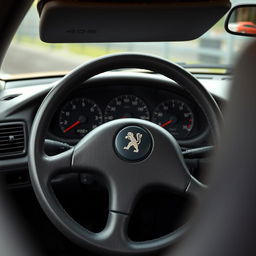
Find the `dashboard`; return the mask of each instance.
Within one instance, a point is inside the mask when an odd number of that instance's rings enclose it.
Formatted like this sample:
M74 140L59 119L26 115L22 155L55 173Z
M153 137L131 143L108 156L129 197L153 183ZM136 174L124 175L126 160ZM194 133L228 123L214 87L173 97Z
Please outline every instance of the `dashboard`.
M49 127L46 133L46 139L61 143L58 147L62 150L63 146L63 142L70 145L75 145L80 139L97 126L117 118L135 117L148 120L162 126L177 138L178 142L183 149L205 146L209 145L210 134L210 130L203 110L191 96L183 89L182 85L178 85L174 82L160 75L152 73L116 71L118 72L107 72L91 79L80 85L74 85L73 91L63 98L62 102L56 102L56 109L49 118ZM0 123L16 124L18 122L23 124L24 130L24 139L25 145L23 153L15 157L1 158L0 172L19 170L23 170L28 168L27 156L29 139L34 118L42 101L50 90L60 81L61 77L45 77L45 78L13 80L6 81L4 89L0 90ZM213 96L223 111L229 98L230 84L230 76L220 75L208 75L196 74L196 77Z
M195 144L207 139L209 131L206 119L201 109L186 91L181 87L173 83L169 84L158 82L152 82L139 81L135 82L124 80L115 80L109 81L105 80L96 82L95 81L81 85L81 87L70 94L58 107L51 122L48 135L50 139L59 140L74 145L82 138L91 131L104 123L121 118L137 118L150 121L164 128L178 140L181 145Z

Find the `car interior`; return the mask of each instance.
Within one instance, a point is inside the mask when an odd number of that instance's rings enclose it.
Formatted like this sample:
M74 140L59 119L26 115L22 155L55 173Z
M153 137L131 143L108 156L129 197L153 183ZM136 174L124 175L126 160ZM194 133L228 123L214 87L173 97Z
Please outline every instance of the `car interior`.
M255 70L256 58L256 3L239 0L126 0L122 1L114 0L0 0L0 203L0 255L73 255L187 255L191 256L232 255L256 255L254 236L256 225L255 218L256 210L254 196L255 191L256 167L255 155L256 123L254 119L256 108Z

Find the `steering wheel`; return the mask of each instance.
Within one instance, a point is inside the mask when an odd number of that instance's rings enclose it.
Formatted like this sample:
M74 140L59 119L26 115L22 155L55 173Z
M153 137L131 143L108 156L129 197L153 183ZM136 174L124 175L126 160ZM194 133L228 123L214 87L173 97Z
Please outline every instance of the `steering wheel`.
M59 230L70 239L81 246L103 253L134 254L152 252L173 244L184 232L185 228L181 228L160 238L143 242L135 242L130 240L127 234L127 228L130 216L136 199L145 188L154 185L158 185L167 187L199 197L205 186L191 176L187 168L180 148L174 137L164 129L159 126L148 121L133 119L125 119L115 120L104 124L95 129L87 135L73 148L54 156L47 156L44 152L44 141L49 122L55 112L56 104L64 98L73 90L87 80L98 74L116 69L130 68L145 69L161 74L173 80L187 90L204 112L214 138L219 139L221 114L220 110L212 97L195 77L181 67L163 59L147 55L135 54L118 54L100 58L80 66L64 77L48 94L42 103L35 117L32 128L29 146L29 169L32 184L38 200L48 217ZM102 232L94 233L89 231L73 220L58 202L50 185L51 178L58 173L67 173L72 171L80 173L86 171L99 177L106 184L109 194L109 211L107 224Z

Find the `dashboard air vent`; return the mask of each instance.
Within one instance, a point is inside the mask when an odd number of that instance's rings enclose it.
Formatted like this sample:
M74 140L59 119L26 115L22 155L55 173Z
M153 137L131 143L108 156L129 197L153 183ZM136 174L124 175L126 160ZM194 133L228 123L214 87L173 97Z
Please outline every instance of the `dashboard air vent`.
M25 127L24 123L20 122L10 122L8 123L0 123L0 158L7 158L11 157L24 155L26 151L26 142Z

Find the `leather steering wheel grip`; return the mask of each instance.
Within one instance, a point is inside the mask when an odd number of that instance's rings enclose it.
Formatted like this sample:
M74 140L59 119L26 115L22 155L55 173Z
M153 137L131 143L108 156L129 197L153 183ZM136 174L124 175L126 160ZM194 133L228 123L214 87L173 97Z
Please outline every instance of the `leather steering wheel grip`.
M32 128L29 146L29 169L32 184L39 202L48 217L63 234L81 246L92 249L98 252L111 253L139 254L152 252L163 248L174 243L185 231L185 227L163 237L154 240L137 243L130 240L127 236L126 231L133 200L140 188L149 184L157 183L173 187L179 190L188 192L196 195L202 187L199 182L195 181L189 174L184 162L181 151L175 139L163 129L156 125L147 121L133 119L117 120L104 124L85 136L75 147L55 156L46 156L43 149L45 137L48 126L56 108L56 102L61 102L68 94L90 78L101 73L117 69L132 68L149 70L163 75L173 80L187 90L201 108L206 116L214 138L219 139L220 131L220 123L222 119L220 110L213 98L195 77L179 66L163 59L147 55L137 54L118 54L100 58L80 66L61 79L57 85L48 93L41 105L35 117ZM102 176L110 189L110 209L108 221L104 230L99 233L92 233L81 226L68 215L56 199L50 185L51 178L57 173L75 171L81 172L87 168ZM114 134L122 128L131 125L136 125L145 129L152 135L154 148L146 160L131 164L120 159L112 150L101 150L102 140L111 148L112 141L104 138L114 138ZM157 162L162 163L158 174L154 172ZM170 161L174 169L173 173L169 171ZM101 172L105 168L109 172ZM117 172L115 165L120 167ZM134 172L130 171L132 164Z

